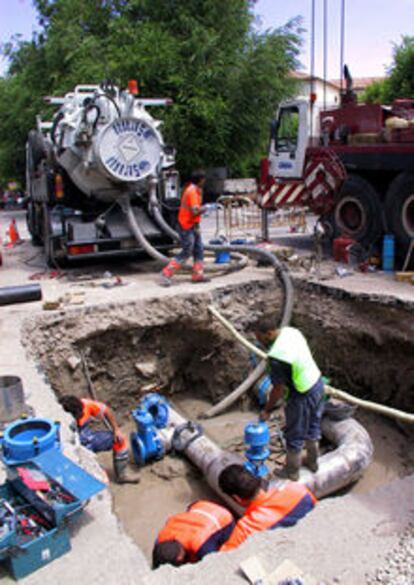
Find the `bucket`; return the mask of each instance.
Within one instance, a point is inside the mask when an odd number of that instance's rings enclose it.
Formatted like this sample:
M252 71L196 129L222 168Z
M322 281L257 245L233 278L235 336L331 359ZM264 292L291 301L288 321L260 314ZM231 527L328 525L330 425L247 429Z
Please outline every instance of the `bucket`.
M382 255L382 268L384 272L394 272L395 247L395 238L393 234L388 234L384 236L383 240Z
M25 404L23 387L21 379L16 376L0 376L0 425L2 424L11 422L19 418L24 413L26 413L27 409Z
M230 262L230 252L226 251L218 251L216 252L215 253L215 263L217 264L221 264L225 263ZM213 246L221 246L225 244L225 242L221 239L214 239L209 241L209 244Z

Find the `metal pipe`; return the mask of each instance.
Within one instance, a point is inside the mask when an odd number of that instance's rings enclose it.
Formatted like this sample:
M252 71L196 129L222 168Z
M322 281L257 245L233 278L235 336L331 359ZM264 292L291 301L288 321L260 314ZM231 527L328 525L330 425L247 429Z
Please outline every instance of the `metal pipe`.
M42 296L41 286L37 283L34 284L18 286L4 287L0 288L0 305L6 305L10 304L28 302L41 300Z
M341 0L341 7L340 38L340 84L341 96L343 91L343 86L344 70L343 72L344 64L344 54L345 32L345 0Z
M312 145L313 139L313 121L314 103L313 99L314 91L315 60L315 0L312 0L311 9L311 44L310 67L310 77L311 75L310 84L310 141Z
M188 421L170 405L168 423L167 427L158 431L158 436L162 442L166 453L171 451L172 447L174 434L178 428L183 428L180 438L185 447L180 452L188 458L201 472L210 487L227 503L230 508L238 514L242 514L242 509L233 499L222 492L218 485L218 478L222 470L229 465L236 463L243 464L244 460L241 456L229 452L222 449L217 445L208 437L204 433L194 438L195 432L184 428Z
M327 496L358 480L372 461L374 450L372 442L369 435L362 425L352 418L341 421L337 421L325 416L322 420L321 429L324 436L332 443L336 445L336 449L318 458L319 469L315 474L306 469L301 468L299 481L307 486L314 494L318 498ZM274 480L270 485L276 487L285 484L285 480Z
M324 0L323 9L323 56L324 54L323 61L323 96L324 110L326 110L327 100L327 86L326 88L327 80L327 35L328 11L327 4L327 0Z
M322 434L332 443L336 445L336 449L319 458L319 470L315 474L302 467L300 474L300 482L304 484L319 498L329 495L358 480L372 461L374 451L372 442L367 432L360 423L351 418L340 421L324 416L322 420ZM163 443L166 452L171 451L176 430L182 428L180 439L184 446L180 451L198 468L209 485L238 515L242 512L242 508L231 498L222 493L218 485L218 479L221 472L227 466L235 463L244 464L244 460L240 455L225 451L204 434L199 435L193 430L184 428L189 421L185 418L170 405L168 423L167 427L158 431L158 436ZM269 487L280 487L285 484L287 480L275 480L270 482Z

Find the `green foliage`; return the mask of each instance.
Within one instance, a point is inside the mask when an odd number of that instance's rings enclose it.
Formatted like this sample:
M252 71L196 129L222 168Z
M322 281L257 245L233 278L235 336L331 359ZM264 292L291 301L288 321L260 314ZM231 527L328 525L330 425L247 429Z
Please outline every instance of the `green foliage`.
M360 101L364 103L377 103L382 104L386 103L386 96L388 92L388 79L384 79L373 83L368 86L360 97Z
M372 103L390 103L395 99L400 97L410 98L414 98L414 37L404 36L400 45L395 45L393 53L393 63L389 72L389 77L382 81L374 83L365 90L362 100Z
M299 19L295 19L282 28L259 34L254 26L253 0L35 0L41 31L29 43L16 40L4 48L10 59L9 73L0 83L0 177L22 176L25 136L34 123L36 114L47 111L41 96L67 92L79 83L98 83L106 78L125 86L128 79L138 77L143 95L171 97L174 102L172 106L156 113L164 120L164 135L177 148L179 168L184 175L197 166L229 166L234 174L249 174L257 168L259 158L265 153L270 119L278 102L293 93L293 85L287 78L288 71L296 67L302 32Z
M414 98L414 36L410 37L404 36L401 45L394 47L394 53L393 57L394 61L391 71L387 92L387 99L390 101L398 97Z

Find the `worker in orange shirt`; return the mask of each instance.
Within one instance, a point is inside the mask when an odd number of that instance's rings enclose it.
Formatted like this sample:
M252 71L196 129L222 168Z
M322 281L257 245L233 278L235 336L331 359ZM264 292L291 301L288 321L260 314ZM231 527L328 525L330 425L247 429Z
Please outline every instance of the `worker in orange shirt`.
M182 266L187 259L192 255L194 260L192 274L192 282L196 283L208 281L204 276L204 269L203 265L204 257L204 251L200 229L201 215L207 210L202 204L202 190L206 177L204 170L197 170L192 173L191 180L185 188L181 200L178 216L179 232L182 249L177 256L168 263L161 272L161 284L165 286L170 286L172 277Z
M241 465L237 464L232 464L222 470L218 479L219 488L226 494L230 496L245 509L243 516L239 519L227 542L219 550L223 552L233 550L241 544L252 534L268 529L293 526L300 519L313 509L316 503L316 498L307 487L297 482L289 482L279 489L275 487L267 489L262 485L262 480L254 476Z
M205 500L199 500L190 505L186 512L170 516L158 535L153 551L153 568L155 569L163 564L170 564L177 566L187 563L193 563L200 560L209 553L217 551L220 547L229 537L235 525L235 521L231 512L221 505Z
M128 446L127 440L121 431L112 410L104 403L94 400L79 398L73 395L65 395L60 398L60 403L65 411L69 412L75 418L79 434L81 444L95 453L99 452L112 450L113 454L113 463L115 479L117 483L138 483L139 479L137 475L132 477L127 474L127 469L129 457ZM107 423L111 430L99 430L91 428L90 423L97 419L104 419Z

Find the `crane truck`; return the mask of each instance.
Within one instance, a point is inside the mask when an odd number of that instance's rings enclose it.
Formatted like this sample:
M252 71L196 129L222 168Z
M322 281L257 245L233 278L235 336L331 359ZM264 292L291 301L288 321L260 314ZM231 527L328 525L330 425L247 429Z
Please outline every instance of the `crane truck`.
M340 106L317 110L314 104L315 98L292 100L281 104L271 125L270 141L267 157L262 160L258 203L264 209L275 209L288 206L305 206L318 215L331 238L344 233L370 251L385 232L394 234L398 255L404 259L414 238L414 99L397 99L389 106L359 103L352 87L352 79L345 65L346 88L341 92Z
M48 265L55 266L81 258L92 258L136 254L143 251L142 241L159 250L172 248L173 238L163 227L174 222L179 191L179 175L175 168L175 153L173 148L165 144L160 131L161 122L153 118L147 111L147 107L168 105L171 100L139 97L135 83L129 83L127 90L122 90L110 83L98 85L79 85L62 97L45 98L48 103L59 107L51 121L46 122L37 117L37 128L29 132L26 148L26 180L28 196L27 223L33 242L44 246ZM141 243L135 236L127 220L126 204L135 225L140 227Z

